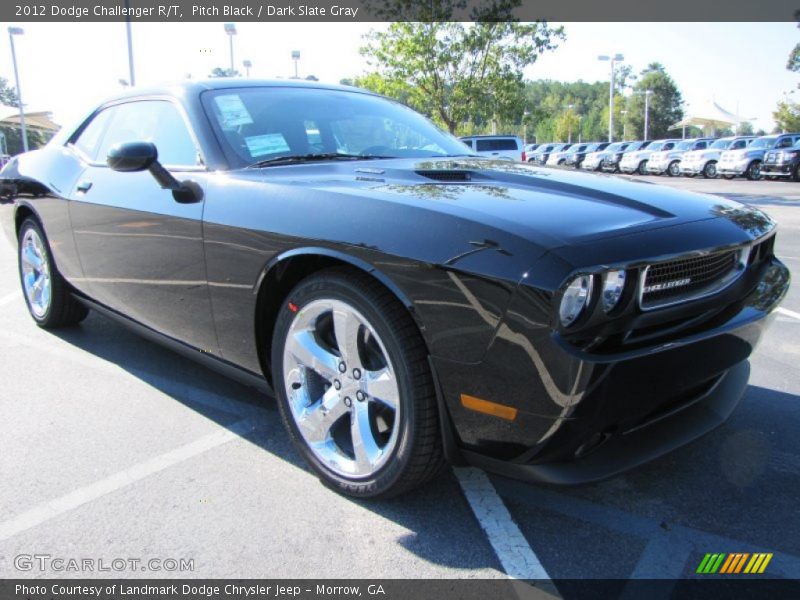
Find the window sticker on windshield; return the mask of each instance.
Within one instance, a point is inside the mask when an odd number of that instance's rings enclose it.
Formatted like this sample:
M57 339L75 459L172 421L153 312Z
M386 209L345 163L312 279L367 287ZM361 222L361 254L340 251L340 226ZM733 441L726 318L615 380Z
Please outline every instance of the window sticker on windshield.
M247 109L239 96L235 94L216 96L215 100L220 111L222 119L221 127L225 128L236 127L242 125L252 124L253 121Z
M290 149L283 135L279 133L275 133L246 137L245 142L252 157L257 157L265 155L288 151Z

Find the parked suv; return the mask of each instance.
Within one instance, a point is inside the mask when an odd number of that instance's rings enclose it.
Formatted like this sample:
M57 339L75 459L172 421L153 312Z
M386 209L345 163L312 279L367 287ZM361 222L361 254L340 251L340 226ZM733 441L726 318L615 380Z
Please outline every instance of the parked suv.
M745 148L756 138L753 136L734 136L716 139L706 150L697 150L686 152L681 159L680 166L680 173L691 178L701 173L705 179L718 177L717 166L718 162L723 151L728 150L737 150Z
M498 159L518 161L525 161L525 153L523 140L517 136L507 135L482 135L480 136L469 136L460 138L462 141L479 154L489 157Z
M577 152L584 152L589 144L587 143L579 143L577 144L572 144L561 150L560 151L551 153L546 163L549 166L565 166L573 154Z
M700 150L706 149L713 142L713 138L695 138L683 140L678 143L670 150L661 150L651 154L646 167L647 173L657 175L666 174L672 177L680 175L680 162L683 154L689 151Z
M602 163L610 156L620 152L624 152L630 144L630 142L616 142L608 145L602 150L595 151L587 154L581 166L581 168L585 170L598 171L602 168Z
M541 144L532 154L527 156L527 161L538 164L546 164L547 161L551 153L560 151L568 146L567 144L559 143L552 143L548 144Z
M627 153L636 151L646 147L652 142L649 139L644 141L623 142L623 146L618 150L612 153L609 153L602 161L600 166L602 171L616 173L620 171L619 165L621 161Z
M761 173L767 177L791 177L795 182L800 181L800 141L790 148L781 150L775 150L767 152L761 167Z
M574 167L576 169L580 169L585 158L589 154L593 152L598 152L604 150L609 146L609 142L602 142L600 143L593 143L589 144L582 150L577 150L573 153L568 154L565 160L565 165Z
M624 154L619 164L619 168L621 172L629 174L636 173L640 175L646 175L647 164L650 157L654 152L671 150L682 140L676 139L664 139L660 140L652 141L645 147L641 147L634 151L629 151Z
M724 177L730 179L736 176L744 176L751 180L758 180L761 176L761 168L766 153L771 150L781 150L790 148L800 141L800 133L789 133L764 136L755 139L746 148L726 151L722 153L716 169Z

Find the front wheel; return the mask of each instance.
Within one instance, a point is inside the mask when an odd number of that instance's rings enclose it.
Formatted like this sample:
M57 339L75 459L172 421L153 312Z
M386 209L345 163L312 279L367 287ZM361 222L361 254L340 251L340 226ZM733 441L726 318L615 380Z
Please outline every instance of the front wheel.
M792 177L793 181L798 182L800 182L800 163L794 167L794 168L792 172Z
M680 175L679 161L672 161L667 168L666 172L668 176L673 177Z
M716 161L710 161L703 167L702 173L703 177L707 179L713 179L717 177L717 165Z
M330 269L298 283L286 299L276 322L272 351L272 373L282 419L296 447L323 483L341 493L356 497L389 497L408 491L435 476L444 465L434 387L424 343L416 326L405 309L389 291L366 275L343 269Z
M46 237L39 223L34 218L28 218L22 223L18 237L18 262L20 279L25 299L30 315L40 327L50 329L73 325L82 321L88 315L88 309L73 298L68 285L55 266Z
M639 163L637 170L638 175L646 175L647 173L646 169L648 160L644 160Z
M761 161L756 160L751 162L746 171L746 176L748 180L753 181L759 180L761 177Z

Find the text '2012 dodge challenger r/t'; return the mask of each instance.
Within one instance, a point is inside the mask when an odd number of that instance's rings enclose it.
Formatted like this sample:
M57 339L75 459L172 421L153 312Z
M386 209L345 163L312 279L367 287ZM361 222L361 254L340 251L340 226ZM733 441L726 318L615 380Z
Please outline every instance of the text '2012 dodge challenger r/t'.
M15 157L2 171L0 184L16 201L6 229L18 247L20 277L30 315L45 329L77 324L92 308L242 381L274 393L285 425L299 452L325 484L352 496L373 497L398 494L431 479L446 463L468 464L531 481L578 483L610 476L689 442L723 422L739 403L749 379L748 358L789 285L789 270L774 256L775 224L762 212L735 202L602 175L565 172L482 158L416 113L395 102L357 89L308 83L228 79L133 91L101 104L74 128L64 129L46 147Z

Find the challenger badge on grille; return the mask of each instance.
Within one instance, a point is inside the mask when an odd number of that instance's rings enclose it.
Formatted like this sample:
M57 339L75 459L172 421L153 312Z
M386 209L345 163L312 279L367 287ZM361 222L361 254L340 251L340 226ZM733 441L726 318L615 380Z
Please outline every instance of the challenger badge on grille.
M687 285L691 282L691 278L685 278L656 284L649 285L644 287L644 292L646 293L676 288Z

